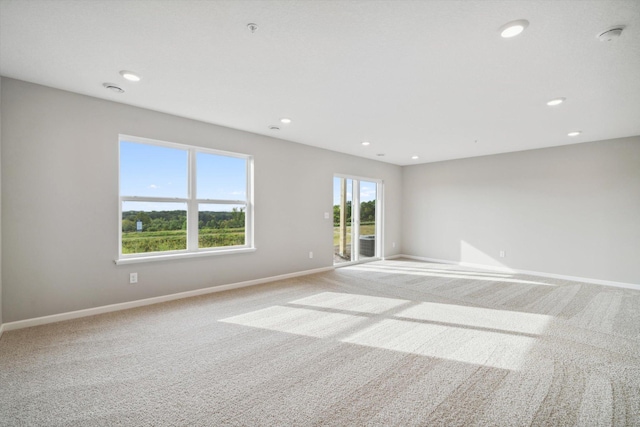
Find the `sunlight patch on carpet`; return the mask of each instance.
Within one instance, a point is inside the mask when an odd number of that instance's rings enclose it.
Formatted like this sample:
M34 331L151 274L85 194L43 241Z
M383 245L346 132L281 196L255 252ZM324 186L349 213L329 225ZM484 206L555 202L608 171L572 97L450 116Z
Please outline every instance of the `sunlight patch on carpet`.
M304 306L327 308L359 313L368 313L377 314L382 313L409 303L410 302L406 300L372 296L330 292L324 292L290 302L291 304L306 305Z
M318 338L330 338L343 331L365 321L363 317L340 313L331 313L309 309L279 306L274 306L241 315L220 320L221 322L241 325Z
M220 320L222 322L311 337L334 339L341 342L479 365L512 370L520 370L528 353L551 320L551 316L529 313L441 303L423 302L373 296L331 292L323 292L288 302L295 306L279 305Z
M379 269L382 268L387 271L392 272L397 272L401 274L403 272L423 272L443 274L461 274L471 276L484 276L506 278L510 278L515 275L511 273L502 273L494 271L484 272L480 271L462 270L452 266L448 268L441 266L436 267L432 266L424 267L426 266L404 267L406 266L371 264L356 265L359 269L368 268L375 268ZM345 267L345 269L353 269L354 265L353 266Z
M423 302L397 313L395 317L446 323L479 328L492 329L525 334L542 334L552 316L538 314L464 306L458 305Z
M340 341L343 342L420 355L503 369L515 370L520 369L525 357L535 342L535 338L524 336L457 327L418 323L393 319L384 319L377 323Z
M343 268L351 270L371 272L388 273L407 275L430 277L453 278L465 279L483 281L507 283L527 284L547 286L557 287L557 285L546 283L519 279L509 278L494 275L492 276L479 276L457 272L455 274L451 274L448 272L436 273L425 271L399 271L395 270L391 271L387 270L384 266L368 267L370 266L350 266Z

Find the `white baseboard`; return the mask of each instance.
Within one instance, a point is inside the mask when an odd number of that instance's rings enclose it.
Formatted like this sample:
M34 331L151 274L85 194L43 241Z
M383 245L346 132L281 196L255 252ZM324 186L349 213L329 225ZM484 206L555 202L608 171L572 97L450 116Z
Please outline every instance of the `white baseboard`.
M5 323L0 326L0 336L3 329L8 331L63 321L134 308L144 306L175 300L252 286L302 276L333 270L332 266L280 275L224 285L216 286L162 296L103 306L69 312L11 322Z
M627 283L581 277L534 271L515 269L504 267L470 263L430 258L403 254L393 257L396 258L407 258L422 261L456 265L464 267L476 268L505 273L524 274L536 276L554 278L564 280L610 286L629 289L640 290L640 284L635 284Z

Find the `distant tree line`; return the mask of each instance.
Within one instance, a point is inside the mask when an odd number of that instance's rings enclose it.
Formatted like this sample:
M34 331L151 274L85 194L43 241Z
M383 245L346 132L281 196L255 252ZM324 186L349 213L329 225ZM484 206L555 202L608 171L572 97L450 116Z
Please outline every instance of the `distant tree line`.
M137 222L141 220L143 231L148 232L179 230L186 230L187 224L186 210L175 210L173 211L131 211L123 212L122 229L124 233L137 231ZM234 208L231 212L221 212L203 211L199 212L199 228L203 229L207 228L212 229L244 228L245 224L245 213L243 209Z
M367 202L360 202L360 219L361 223L368 222L375 222L375 199ZM334 226L339 226L340 222L340 205L334 205L333 212ZM346 205L346 222L349 223L351 222L352 202L347 200Z
M231 212L217 212L205 211L199 212L199 227L202 228L218 229L237 228L245 228L245 213L243 208L233 208Z

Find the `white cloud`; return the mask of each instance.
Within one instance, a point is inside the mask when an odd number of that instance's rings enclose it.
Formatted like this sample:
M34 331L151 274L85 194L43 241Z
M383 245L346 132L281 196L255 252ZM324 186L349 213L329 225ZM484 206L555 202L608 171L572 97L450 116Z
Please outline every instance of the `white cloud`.
M157 186L158 185L152 184L147 188L154 189L160 188Z

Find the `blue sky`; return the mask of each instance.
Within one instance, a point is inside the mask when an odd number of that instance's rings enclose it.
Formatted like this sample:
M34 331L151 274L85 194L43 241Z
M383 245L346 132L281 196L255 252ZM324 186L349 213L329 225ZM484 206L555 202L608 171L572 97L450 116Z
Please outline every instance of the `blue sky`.
M376 199L376 183L372 182L364 181L360 181L360 201L363 202L371 201ZM340 201L340 178L334 177L333 190L333 205L339 205ZM352 200L352 180L347 178L347 200Z
M172 148L126 142L122 141L120 145L120 193L124 196L177 197L182 198L187 198L187 152Z
M187 151L174 148L123 141L120 144L120 177L121 195L128 196L187 198ZM242 200L246 199L246 172L244 159L197 152L197 197L201 199ZM128 202L123 210L172 210L183 209L184 204L162 203L136 203ZM360 181L362 202L371 201L376 199L376 182ZM340 178L334 178L334 205L339 204L340 188ZM348 200L352 199L352 180L348 179ZM216 209L230 210L234 206L215 205ZM202 210L210 210L208 206Z
M120 190L122 196L139 196L152 197L187 198L187 151L173 148L123 141L120 144ZM239 158L215 155L207 153L197 153L197 197L201 199L242 200L246 199L246 160ZM136 203L136 208L147 206L146 210L156 210L171 209L173 204L165 204L147 203L142 205ZM176 205L177 210L181 208Z

